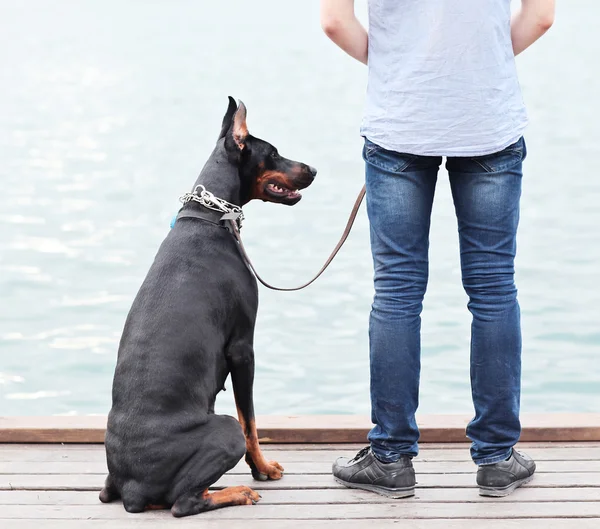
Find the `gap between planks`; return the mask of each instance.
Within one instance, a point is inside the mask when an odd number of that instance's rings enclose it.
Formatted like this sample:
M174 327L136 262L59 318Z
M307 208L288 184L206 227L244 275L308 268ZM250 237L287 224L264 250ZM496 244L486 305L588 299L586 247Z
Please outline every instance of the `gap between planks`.
M365 446L366 441L362 443L347 443L343 442L331 443L270 443L264 446L266 450L301 451L327 451L343 449L352 450L359 450ZM60 442L52 443L34 442L12 443L0 443L0 452L4 450L12 450L17 448L47 450L51 451L59 447L71 450L103 450L105 445L101 442L95 443L64 443ZM600 442L588 441L560 442L533 442L521 441L518 445L525 448L579 448L583 447L600 449ZM470 445L467 441L458 443L438 443L420 442L421 449L442 450L452 450L457 449L468 450Z
M0 490L89 490L96 491L102 488L105 475L69 475L65 474L49 475L7 475L0 475ZM243 485L249 486L257 490L289 489L339 489L344 488L335 482L330 474L308 475L288 475L278 481L255 482L249 474L239 475L226 474L215 484L215 488ZM600 473L595 472L585 473L563 472L565 473L537 473L533 481L527 486L538 488L557 488L600 487ZM475 487L475 473L470 474L420 474L417 478L419 488L468 488Z
M458 519L414 520L405 520L399 521L388 519L364 520L311 520L310 526L303 520L228 520L226 529L365 529L365 527L376 527L380 529L398 528L407 529L486 529L529 529L541 527L545 529L598 529L600 525L600 518L576 518L544 519L534 518L503 520L482 518L477 520L456 518ZM78 520L9 520L0 518L0 528L5 529L149 529L187 526L205 529L223 529L223 521L203 519L196 516L180 519L167 519L161 516L143 514L125 519L107 520L82 519Z
M65 460L86 462L105 460L104 445L78 445L46 444L38 445L0 444L0 462L48 462ZM319 445L302 445L298 447L283 445L268 445L262 449L273 458L284 461L303 462L331 462L340 455L353 455L365 445L338 445L319 448ZM521 443L515 448L525 451L537 461L567 461L571 460L592 461L600 461L600 443L578 443L574 445ZM434 446L425 444L421 446L420 453L413 461L435 461L458 462L471 461L469 453L468 445Z
M105 460L80 462L63 460L54 462L0 462L0 475L6 474L15 475L56 475L60 474L69 475L106 475L108 471ZM470 461L451 462L439 461L418 460L413 463L417 474L473 474L477 468L475 464ZM538 473L561 473L565 472L594 473L600 472L600 460L548 461L536 460ZM274 454L264 453L268 459L275 459L284 466L286 475L307 475L330 474L333 457L329 460L297 462L278 457ZM233 475L244 475L248 473L249 467L244 461L240 461L228 474Z
M501 498L488 498L479 496L474 488L438 489L417 489L415 497L397 500L364 491L351 489L277 490L264 491L259 505L280 505L284 504L297 505L332 504L370 504L427 502L438 503L498 503L509 504L513 503L570 502L600 502L600 488L541 488L525 487L509 497ZM0 505L99 505L98 491L0 491Z
M262 505L228 508L202 513L196 521L213 519L218 520L295 519L302 520L325 519L426 519L478 518L493 519L527 518L548 519L567 517L572 518L600 518L600 502L562 503L564 502L542 503L512 503L509 510L505 504L495 503L474 503L452 504L417 502L412 503L398 502L393 504L323 504L306 506L288 505ZM2 517L8 519L83 519L90 518L110 520L128 518L136 515L128 515L120 504L90 506L86 505L51 506L39 505L32 509L25 509L19 505L7 505L2 507ZM154 516L165 519L173 519L169 511L155 511Z

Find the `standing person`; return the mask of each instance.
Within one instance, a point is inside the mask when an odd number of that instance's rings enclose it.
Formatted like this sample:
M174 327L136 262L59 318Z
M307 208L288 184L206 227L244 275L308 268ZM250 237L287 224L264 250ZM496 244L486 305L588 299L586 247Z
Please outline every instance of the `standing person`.
M340 458L333 465L334 478L348 487L366 489L395 498L413 495L416 481L411 459L417 455L419 432L415 419L418 402L420 367L420 315L428 278L428 253L430 218L438 170L445 156L458 223L463 286L469 298L468 308L472 315L471 340L471 384L475 415L467 428L472 458L478 466L477 481L481 495L505 496L533 478L534 460L512 449L520 437L521 336L519 307L514 279L514 263L525 144L522 136L528 122L515 67L515 57L548 31L554 18L554 0L521 0L520 10L511 15L511 0L369 0L369 29L368 34L354 14L354 0L321 0L321 24L328 37L348 54L368 66L367 100L361 130L365 140L363 155L366 165L367 202L375 276L375 293L369 324L372 421L374 425L368 437L370 444L352 459Z

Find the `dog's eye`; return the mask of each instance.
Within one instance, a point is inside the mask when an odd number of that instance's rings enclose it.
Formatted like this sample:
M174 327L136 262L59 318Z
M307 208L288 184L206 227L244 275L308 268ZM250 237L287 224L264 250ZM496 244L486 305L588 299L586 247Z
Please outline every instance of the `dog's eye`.
M272 151L270 155L271 158L277 158L278 156L278 152L276 151Z

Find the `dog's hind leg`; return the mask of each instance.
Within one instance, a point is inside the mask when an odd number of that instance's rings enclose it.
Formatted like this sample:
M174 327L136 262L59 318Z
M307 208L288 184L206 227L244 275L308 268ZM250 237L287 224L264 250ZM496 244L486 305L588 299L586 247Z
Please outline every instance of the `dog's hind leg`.
M207 511L229 506L240 505L252 505L259 501L260 497L258 493L245 486L232 487L210 494L207 489L194 489L182 495L170 509L174 517L182 517L196 514Z
M148 504L151 503L143 492L144 489L141 483L133 480L128 480L122 487L121 495L124 509L130 513L139 513L145 511Z
M260 496L248 487L233 487L210 494L207 488L215 483L241 460L245 452L245 440L239 424L233 417L218 415L210 415L202 426L190 434L190 439L186 442L196 450L179 472L183 479L177 482L172 491L166 498L172 502L172 514L177 517L187 516L232 505L250 505L258 501Z
M116 500L120 498L119 492L115 486L110 473L109 473L105 481L105 486L101 491L99 495L100 501L104 503L108 503Z

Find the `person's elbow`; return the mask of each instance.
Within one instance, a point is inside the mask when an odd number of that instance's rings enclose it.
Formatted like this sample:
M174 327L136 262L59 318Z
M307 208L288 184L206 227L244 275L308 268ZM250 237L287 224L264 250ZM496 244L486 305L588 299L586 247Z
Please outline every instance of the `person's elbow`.
M537 24L541 31L545 33L553 26L555 18L554 10L544 13L540 14L538 19Z
M321 27L324 32L330 39L334 38L339 35L342 30L343 26L343 22L340 18L333 15L328 15L324 14L321 18Z
M555 17L555 0L547 0L542 4L538 4L537 13L534 14L536 20L536 24L542 33L544 33L550 29L554 23Z

